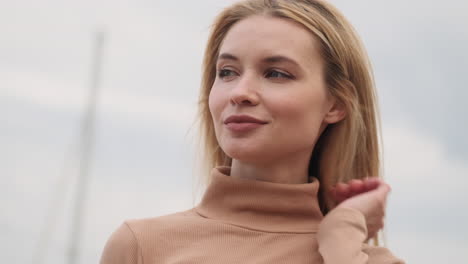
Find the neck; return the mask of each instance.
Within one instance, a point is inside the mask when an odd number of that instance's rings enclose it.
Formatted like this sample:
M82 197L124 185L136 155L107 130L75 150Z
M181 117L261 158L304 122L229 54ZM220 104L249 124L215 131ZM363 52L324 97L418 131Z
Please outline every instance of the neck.
M310 158L310 154L303 155L289 155L286 158L274 160L265 164L261 164L252 162L246 162L234 159L232 160L231 171L231 177L245 178L277 183L297 184L306 183L308 182L308 170Z

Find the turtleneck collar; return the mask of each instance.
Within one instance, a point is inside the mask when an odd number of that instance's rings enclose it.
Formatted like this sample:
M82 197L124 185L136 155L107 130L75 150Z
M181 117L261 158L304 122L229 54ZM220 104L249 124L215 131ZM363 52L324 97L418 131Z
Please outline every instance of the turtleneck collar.
M201 216L250 229L270 232L289 233L309 233L317 231L319 222L322 220L323 216L320 210L317 195L319 187L319 183L317 179L313 177L309 177L309 183L299 184L290 184L276 183L247 179L230 177L230 167L218 167L213 169L211 173L212 178L210 183L204 194L201 202L195 209Z

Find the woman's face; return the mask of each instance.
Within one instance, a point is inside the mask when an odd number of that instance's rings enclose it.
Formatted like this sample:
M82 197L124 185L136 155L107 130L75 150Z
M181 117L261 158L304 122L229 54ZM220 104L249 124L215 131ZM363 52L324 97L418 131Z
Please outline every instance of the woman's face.
M217 75L209 96L209 106L214 123L215 132L219 145L230 158L246 162L266 164L288 158L309 159L316 141L327 124L339 121L343 116L343 111L339 111L335 105L335 101L327 92L324 80L324 65L319 53L319 44L311 33L298 24L284 19L264 16L252 16L238 22L230 29L221 45L216 67ZM252 117L258 120L252 120L247 117Z

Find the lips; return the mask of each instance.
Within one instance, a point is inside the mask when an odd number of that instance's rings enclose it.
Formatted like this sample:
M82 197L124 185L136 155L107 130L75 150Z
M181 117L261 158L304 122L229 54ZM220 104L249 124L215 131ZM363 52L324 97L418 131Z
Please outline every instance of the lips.
M251 116L245 115L231 115L233 116L229 116L224 122L224 124L235 123L249 123L264 124L268 123L268 122L261 120L258 119Z
M229 130L234 133L239 134L239 133L243 134L256 129L263 126L263 125L268 123L268 122L246 115L232 115L234 116L229 116L225 121L224 123Z

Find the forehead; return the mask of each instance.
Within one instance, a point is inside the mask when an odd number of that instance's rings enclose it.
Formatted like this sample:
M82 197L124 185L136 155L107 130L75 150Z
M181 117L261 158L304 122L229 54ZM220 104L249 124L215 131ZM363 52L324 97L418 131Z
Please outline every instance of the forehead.
M244 56L251 58L266 56L277 55L287 56L304 63L320 59L319 52L318 43L313 34L301 25L293 21L282 18L256 15L244 19L235 24L228 32L220 48L220 53L231 53L242 58Z

